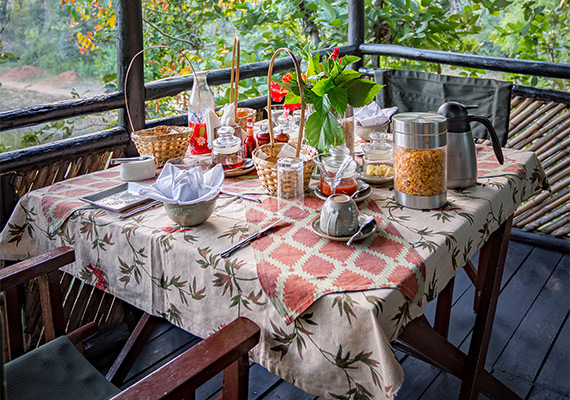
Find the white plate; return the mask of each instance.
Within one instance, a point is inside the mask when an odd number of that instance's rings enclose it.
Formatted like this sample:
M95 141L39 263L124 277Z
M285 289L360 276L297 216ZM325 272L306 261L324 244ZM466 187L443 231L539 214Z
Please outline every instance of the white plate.
M350 239L352 235L348 236L330 236L323 232L320 228L320 216L316 216L312 221L311 226L314 232L318 235L329 240L333 241L346 242ZM376 220L373 220L370 224L366 226L360 234L355 237L354 241L362 240L368 237L376 231L377 225ZM363 223L366 216L362 215L359 215L359 224Z
M369 197L370 197L373 191L373 190L370 186L368 189L363 191L353 198L356 204L365 200ZM323 200L327 200L329 196L324 195L320 190L320 186L317 186L314 190L315 195L319 198ZM357 181L357 190L361 188L365 184L361 181Z
M370 184L384 184L389 183L393 181L394 177L393 175L389 177L375 176L370 176L365 174L362 170L362 166L358 166L356 172L359 179Z

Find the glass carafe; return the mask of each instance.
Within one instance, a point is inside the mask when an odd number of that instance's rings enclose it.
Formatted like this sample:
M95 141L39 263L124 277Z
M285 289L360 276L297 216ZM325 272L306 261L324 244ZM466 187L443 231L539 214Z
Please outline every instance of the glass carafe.
M214 112L215 105L212 94L207 83L207 72L198 72L194 79L192 91L189 102L188 109L188 121L189 127L193 129L192 136L190 142L190 152L193 154L206 154L211 152L212 147L213 133L209 123L208 112Z

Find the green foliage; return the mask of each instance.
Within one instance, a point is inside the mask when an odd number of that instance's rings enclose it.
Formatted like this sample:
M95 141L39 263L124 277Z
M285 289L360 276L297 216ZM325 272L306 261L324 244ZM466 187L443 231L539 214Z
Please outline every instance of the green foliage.
M28 147L42 144L71 137L73 130L73 122L66 120L61 120L57 121L51 122L41 128L25 134L21 142L21 147Z
M499 45L501 50L509 57L560 63L567 63L570 59L570 27L568 23L570 16L570 2L566 0L515 0L506 10L505 16L500 21L494 32L490 33L490 40ZM559 89L568 90L568 82L562 79L554 80L533 76L522 76L511 74L509 78L523 84L536 86L539 82L546 86L553 85Z

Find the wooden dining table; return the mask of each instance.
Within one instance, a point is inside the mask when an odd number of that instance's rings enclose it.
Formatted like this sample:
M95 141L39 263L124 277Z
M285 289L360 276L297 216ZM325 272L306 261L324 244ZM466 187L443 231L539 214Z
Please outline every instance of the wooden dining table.
M57 183L22 196L0 237L0 259L11 260L23 259L65 244L74 247L77 261L65 271L155 316L163 317L191 333L205 337L241 315L251 319L262 328L260 344L251 352L252 359L307 392L333 399L363 398L392 399L406 380L394 352L395 346L462 378L461 398L477 398L480 391L492 398L517 398L504 385L483 370L486 356L513 214L518 206L547 183L535 153L505 149L505 165L498 165L490 148L478 145L479 180L476 187L447 191L448 204L438 210L414 210L397 205L391 184L373 187L372 194L359 203L361 213L376 218L377 231L350 246L321 236L312 228L324 201L312 193L318 182L312 182L302 204L292 203L278 209L277 199L265 193L255 173L225 179L223 189L260 198L261 203L220 195L213 216L197 227L181 227L170 220L162 207L151 208L122 220L117 213L89 205L79 199L121 184L117 167ZM477 289L475 307L477 314L469 351L466 355L446 340L454 275L465 266ZM283 214L287 218L251 244L222 259L221 253ZM429 302L437 299L437 313L433 327L422 314ZM469 265L469 260L480 249L478 270ZM305 211L299 218L298 207Z

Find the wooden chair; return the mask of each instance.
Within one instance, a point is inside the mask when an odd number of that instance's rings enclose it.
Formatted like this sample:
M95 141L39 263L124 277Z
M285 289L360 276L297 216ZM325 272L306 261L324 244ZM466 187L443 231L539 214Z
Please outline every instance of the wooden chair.
M41 296L42 317L45 329L46 343L18 357L13 357L15 353L9 347L8 354L14 359L3 366L1 375L5 378L7 395L9 399L28 399L46 398L69 399L100 399L179 398L194 398L194 389L218 373L224 371L223 399L246 399L248 391L248 351L259 342L260 330L258 326L246 318L239 318L126 390L122 392L112 383L126 374L125 368L115 363L106 380L83 355L82 341L97 332L97 327L91 323L65 336L60 335L63 330L63 311L61 305L61 289L59 278L59 268L75 260L74 249L63 247L0 270L0 291L9 292L31 279L38 278ZM120 359L130 366L134 360L134 349L143 348L139 340L145 336L139 329L126 345L127 350ZM138 327L144 326L148 329L153 318L145 315ZM7 344L21 347L21 339L8 337ZM6 330L11 333L22 333L9 324ZM6 354L0 345L0 354ZM0 331L4 332L0 322Z

